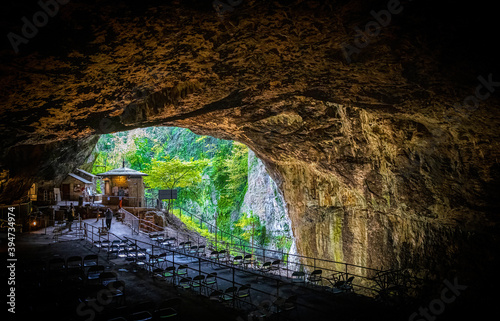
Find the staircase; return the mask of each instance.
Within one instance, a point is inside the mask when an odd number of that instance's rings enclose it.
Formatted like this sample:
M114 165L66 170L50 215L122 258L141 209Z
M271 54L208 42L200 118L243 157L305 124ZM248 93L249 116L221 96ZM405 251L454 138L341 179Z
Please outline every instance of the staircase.
M139 227L141 231L147 233L161 232L165 229L163 227L159 226L154 223L154 215L147 215L144 217L145 218L140 220L140 225Z
M154 223L154 215L146 215L144 219L140 219L133 214L122 208L123 218L123 223L131 226L133 230L142 232L147 234L151 233L164 232L164 227L159 226Z

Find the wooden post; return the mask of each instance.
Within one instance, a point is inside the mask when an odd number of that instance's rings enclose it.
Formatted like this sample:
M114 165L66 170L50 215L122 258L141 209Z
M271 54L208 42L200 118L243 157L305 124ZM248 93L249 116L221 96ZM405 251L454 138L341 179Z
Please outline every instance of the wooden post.
M218 229L217 222L218 218L218 214L216 211L215 220L215 250L218 251Z
M198 275L201 275L201 257L199 257L199 271ZM198 287L200 291L200 296L201 294L201 286L202 288L201 283L201 282L199 279L198 282L200 282L199 286Z
M232 286L235 287L235 268L236 267L232 266ZM233 297L233 308L235 308L235 304L236 298ZM235 295L234 291L232 295Z

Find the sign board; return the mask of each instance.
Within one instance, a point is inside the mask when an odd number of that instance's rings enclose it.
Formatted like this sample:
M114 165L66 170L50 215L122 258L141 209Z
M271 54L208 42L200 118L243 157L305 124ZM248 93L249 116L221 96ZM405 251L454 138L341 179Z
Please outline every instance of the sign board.
M175 189L168 189L166 190L159 190L158 193L158 197L160 200L167 199L177 199L177 190Z

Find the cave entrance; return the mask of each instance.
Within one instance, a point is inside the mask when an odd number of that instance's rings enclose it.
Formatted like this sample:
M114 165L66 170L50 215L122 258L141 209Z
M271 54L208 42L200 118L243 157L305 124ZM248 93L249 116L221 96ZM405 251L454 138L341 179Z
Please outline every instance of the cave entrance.
M276 184L268 174L262 162L247 146L239 142L194 134L191 130L177 127L149 127L101 135L87 164L87 170L96 175L115 170L124 167L128 170L144 173L144 190L143 195L144 205L149 208L163 207L164 211L176 215L194 229L193 218L197 218L233 235L247 240L256 246L269 248L287 253L291 250L293 239L285 202ZM113 186L120 187L108 178L103 178L96 186L96 193L108 199L110 190ZM159 190L175 190L177 194L174 200L159 201ZM118 189L116 197L120 198Z

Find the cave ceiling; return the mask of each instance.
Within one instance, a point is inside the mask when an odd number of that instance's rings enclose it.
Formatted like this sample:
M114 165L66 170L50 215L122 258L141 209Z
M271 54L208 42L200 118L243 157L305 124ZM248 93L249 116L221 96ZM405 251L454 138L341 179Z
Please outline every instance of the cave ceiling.
M36 3L27 1L11 2L2 13L2 44L0 71L1 166L6 179L23 172L35 175L42 169L24 162L44 162L42 154L64 149L66 142L95 143L94 135L155 125L187 127L198 133L239 140L249 145L269 164L285 163L291 159L318 163L318 170L330 171L336 159L347 183L355 179L354 168L342 164L364 162L363 155L336 156L339 152L330 146L343 137L348 129L338 119L353 116L351 106L390 122L394 131L416 128L415 135L437 136L442 132L474 136L478 143L493 142L498 135L498 114L497 69L492 34L491 8L476 3L473 7L449 1L435 3L423 1L229 1L217 8L221 1L65 1ZM339 115L339 106L347 107L346 115ZM487 162L497 155L490 149ZM488 82L478 93L477 86Z
M2 3L0 57L0 203L10 204L19 200L36 180L61 180L71 171L87 162L100 134L151 126L180 126L201 134L244 142L261 158L285 198L298 253L379 268L417 267L426 271L461 271L472 280L485 269L498 266L500 169L499 105L500 77L496 9L493 2L415 1L282 1L230 0L188 1L43 0Z

